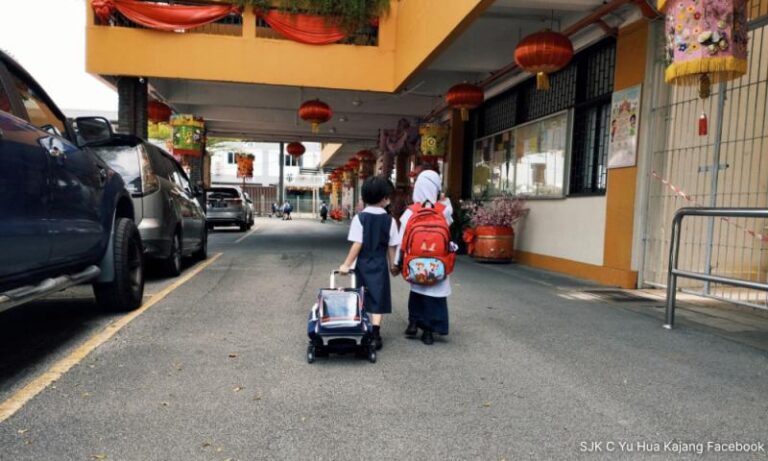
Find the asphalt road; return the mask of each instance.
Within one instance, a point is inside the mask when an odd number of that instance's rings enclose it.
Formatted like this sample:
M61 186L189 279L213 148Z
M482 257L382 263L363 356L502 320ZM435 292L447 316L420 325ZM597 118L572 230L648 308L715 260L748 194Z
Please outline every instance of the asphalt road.
M400 280L394 283L395 313L384 319L384 346L375 365L351 356L330 356L308 366L305 359L307 313L319 288L327 285L328 271L343 261L346 228L338 224L260 219L254 233L217 232L211 236L211 253L224 252L216 261L152 306L0 424L0 460L216 460L309 459L316 460L399 459L439 460L592 459L768 459L765 451L747 455L718 452L707 442L768 442L768 359L765 352L695 329L662 330L657 318L600 302L563 298L563 290L584 287L580 282L523 268L480 265L461 257L452 281L454 293L449 300L452 333L429 347L405 337L407 286ZM93 335L121 318L97 312L87 290L73 292L0 314L0 398L6 400ZM148 294L157 294L174 281L155 276L148 286ZM696 454L697 445L666 445L670 440L702 445L703 456ZM675 453L687 447L695 453Z

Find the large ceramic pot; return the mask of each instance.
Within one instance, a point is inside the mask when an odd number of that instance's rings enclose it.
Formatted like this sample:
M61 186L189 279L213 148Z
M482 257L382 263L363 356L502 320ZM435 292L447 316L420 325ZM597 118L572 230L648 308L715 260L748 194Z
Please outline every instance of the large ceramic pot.
M494 262L511 262L514 256L514 229L510 227L479 226L475 228L474 247L472 255L477 261Z

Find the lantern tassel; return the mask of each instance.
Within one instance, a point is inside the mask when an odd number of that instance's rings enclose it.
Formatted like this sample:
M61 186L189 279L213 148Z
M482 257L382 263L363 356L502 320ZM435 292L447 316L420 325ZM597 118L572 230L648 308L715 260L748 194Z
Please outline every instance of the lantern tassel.
M469 119L469 110L466 108L461 108L460 110L461 118L463 122L467 122Z
M312 133L316 133L315 134L319 132L319 123L315 122L312 122L311 125L311 129Z
M699 96L701 99L705 99L709 97L711 93L711 81L708 74L700 74L699 87Z
M537 90L548 90L550 89L550 85L549 78L547 74L543 72L539 72L536 76L537 86L536 84Z
M698 123L698 132L699 136L706 136L708 133L708 122L706 114L702 112L702 113L699 118Z

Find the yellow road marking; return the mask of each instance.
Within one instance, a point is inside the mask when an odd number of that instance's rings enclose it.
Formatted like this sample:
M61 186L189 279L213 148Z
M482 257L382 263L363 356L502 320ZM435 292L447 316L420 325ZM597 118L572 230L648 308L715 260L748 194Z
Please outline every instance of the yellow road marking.
M256 227L254 227L251 231L241 237L237 240L236 239L235 244L239 243L251 235L260 228Z
M109 325L103 330L92 337L64 358L55 363L52 367L19 390L6 400L0 404L0 422L4 421L13 415L28 402L86 357L94 350L108 340L130 322L209 266L223 254L218 252L205 262L195 267L191 271L169 286L151 297L148 301L136 310L125 315Z

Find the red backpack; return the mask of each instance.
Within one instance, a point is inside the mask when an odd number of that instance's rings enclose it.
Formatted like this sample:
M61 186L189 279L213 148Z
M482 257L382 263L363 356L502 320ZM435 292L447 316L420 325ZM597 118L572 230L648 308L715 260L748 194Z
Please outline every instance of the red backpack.
M428 286L433 285L444 280L453 271L455 262L455 254L450 249L450 230L444 215L445 205L438 203L432 206L429 201L422 204L414 204L408 208L413 212L407 221L401 248L402 274L405 280L411 283Z

